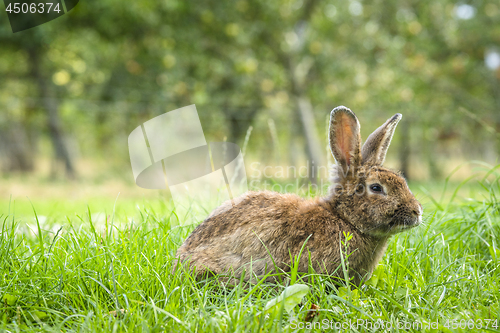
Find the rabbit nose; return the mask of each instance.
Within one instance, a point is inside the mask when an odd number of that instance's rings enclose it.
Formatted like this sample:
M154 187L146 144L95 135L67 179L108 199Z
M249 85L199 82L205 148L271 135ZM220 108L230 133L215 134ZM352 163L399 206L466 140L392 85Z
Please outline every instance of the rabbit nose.
M415 205L414 205L411 211L412 214L416 216L420 216L421 215L423 211L420 204L418 203Z

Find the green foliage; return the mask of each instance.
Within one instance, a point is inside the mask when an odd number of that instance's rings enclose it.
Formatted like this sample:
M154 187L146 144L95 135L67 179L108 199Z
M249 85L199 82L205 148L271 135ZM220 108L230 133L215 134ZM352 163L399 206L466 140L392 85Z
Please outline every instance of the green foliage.
M288 141L301 146L303 140L296 111L298 96L311 100L320 138L326 139L323 129L326 113L338 104L344 104L356 111L364 123L380 123L396 112L402 112L408 122L409 139L404 143L417 157L415 161L428 160L432 174L438 174L445 159L441 151L457 145L462 147L463 158L480 157L492 160L498 156L499 102L499 73L488 69L484 62L486 52L498 45L500 6L494 1L470 2L475 15L466 20L456 15L459 4L454 1L405 1L343 2L274 0L203 1L199 3L176 1L143 1L125 6L116 0L104 0L97 3L81 3L67 15L36 28L12 34L7 19L0 22L0 77L0 129L6 131L14 125L25 129L27 138L15 138L21 145L30 144L33 152L38 152L39 139L47 136L46 116L41 102L45 97L56 98L60 103L60 116L65 132L72 137L82 155L127 163L128 155L122 144L128 133L140 123L156 115L193 103L198 106L204 128L212 141L227 138L240 144L249 125L255 126L248 153L266 161L273 155L268 118L275 119L281 150L295 160L296 149L289 149ZM52 96L40 96L33 73L33 53L38 55L41 73ZM49 149L44 147L39 153L47 155ZM363 131L373 130L372 126L363 126Z
M265 311L273 314L278 311L279 311L282 306L288 313L292 312L293 308L299 304L304 296L306 296L310 289L307 285L299 284L293 284L285 289L278 297L272 299L265 305L264 310Z

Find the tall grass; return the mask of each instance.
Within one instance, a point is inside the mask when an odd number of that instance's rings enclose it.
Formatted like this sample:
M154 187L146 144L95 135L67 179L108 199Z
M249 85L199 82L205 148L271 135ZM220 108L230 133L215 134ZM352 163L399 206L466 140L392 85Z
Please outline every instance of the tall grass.
M0 330L16 332L24 331L169 332L275 332L299 330L303 327L314 327L319 331L340 331L342 327L350 331L382 331L380 325L392 325L392 331L421 331L466 332L488 325L488 330L500 332L500 268L500 183L490 175L477 183L482 187L471 200L461 202L455 197L446 203L436 199L425 207L424 224L413 231L393 237L385 255L370 281L358 289L348 286L339 287L330 277L309 272L307 283L311 290L292 312L264 313L265 304L283 291L289 281L304 283L300 276L290 276L281 284L273 285L267 284L227 286L212 278L197 282L187 270L172 271L174 254L194 226L178 226L174 213L167 207L160 212L143 206L138 208L138 218L128 219L110 214L102 225L92 220L92 211L58 222L63 228L49 229L38 221L31 232L20 232L23 223L11 213L1 214L0 255ZM304 321L313 304L319 307L311 321Z

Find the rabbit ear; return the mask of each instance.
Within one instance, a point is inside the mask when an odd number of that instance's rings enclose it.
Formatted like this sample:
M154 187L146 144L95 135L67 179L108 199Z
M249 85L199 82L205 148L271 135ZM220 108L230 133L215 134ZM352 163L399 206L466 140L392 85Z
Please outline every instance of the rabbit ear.
M382 165L385 159L385 157L396 127L398 123L401 119L402 115L398 113L389 119L381 126L370 135L367 139L362 148L362 158L363 164L378 165Z
M360 126L357 118L351 110L343 106L339 106L332 110L330 120L329 139L331 151L338 165L339 165L345 173L350 166L356 166L360 165L361 161L360 146L361 142L360 133Z

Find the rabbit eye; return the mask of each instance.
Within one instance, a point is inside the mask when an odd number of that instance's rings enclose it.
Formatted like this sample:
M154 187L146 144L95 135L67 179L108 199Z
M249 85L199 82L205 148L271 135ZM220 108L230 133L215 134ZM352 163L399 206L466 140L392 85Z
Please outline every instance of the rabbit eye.
M369 187L372 192L379 193L383 193L383 187L379 184L371 184L373 185L369 185L371 186Z

